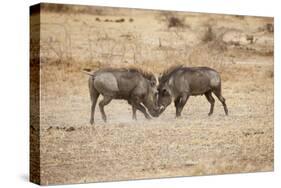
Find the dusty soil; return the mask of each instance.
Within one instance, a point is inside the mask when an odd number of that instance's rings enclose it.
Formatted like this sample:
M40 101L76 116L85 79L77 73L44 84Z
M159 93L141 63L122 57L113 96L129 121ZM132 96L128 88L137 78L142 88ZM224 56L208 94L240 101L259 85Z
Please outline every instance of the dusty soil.
M96 111L96 123L93 127L89 123L90 104L87 85L87 76L81 75L81 81L74 87L69 86L66 93L57 96L59 89L52 97L49 92L47 98L42 91L41 112L41 176L43 184L53 183L52 184L131 179L153 178L160 177L201 175L244 172L265 171L273 170L273 80L267 70L272 70L272 64L260 66L252 65L241 65L256 70L250 74L242 75L241 69L235 69L236 65L231 67L240 76L232 81L223 81L223 94L226 99L229 110L229 116L225 116L222 106L216 99L215 112L211 117L206 116L209 110L209 104L204 96L191 97L184 109L182 118L175 120L175 110L172 104L158 119L147 120L139 112L137 121L132 120L131 108L126 101L113 101L105 108L108 116L108 123L104 123L101 118L98 107ZM68 80L61 83L59 87L64 88L70 84Z
M41 95L40 107L41 113L40 120L41 184L60 184L165 177L186 176L231 173L265 171L273 170L274 157L273 140L273 105L274 101L273 68L273 53L264 50L273 48L273 35L259 30L267 22L271 23L271 19L260 18L220 17L212 16L212 20L216 20L218 28L222 25L235 33L228 32L225 36L227 50L222 53L215 52L217 59L211 60L213 54L211 49L201 44L202 23L210 21L208 15L197 17L193 14L187 15L185 21L190 26L176 30L167 30L164 23L155 19L155 13L139 14L121 14L117 17L100 15L74 14L60 14L48 12L42 17L43 24L41 64ZM118 100L112 101L105 109L108 119L107 123L103 122L97 105L95 117L96 123L92 127L89 123L90 111L90 101L87 83L88 76L80 72L83 68L91 68L95 69L106 66L126 66L132 62L157 74L172 64L181 63L186 59L185 65L205 65L215 68L222 74L222 89L229 111L229 116L225 116L221 103L216 99L214 113L210 118L207 114L210 106L204 96L190 97L185 107L181 118L175 119L175 108L171 104L160 117L150 120L146 120L141 113L137 113L138 121L132 120L131 108L126 101ZM124 35L133 32L139 42L135 44L137 50L141 50L143 55L154 47L154 51L141 56L134 56L127 52L121 56L102 56L102 46L91 46L94 37L100 37L100 41L109 39L102 39L102 31L106 28L113 34L108 36L118 43L120 36L119 32ZM65 59L69 53L63 53L67 50L61 44L62 54L57 50L59 41L64 41L67 37L58 35L64 22L71 39L71 45L63 43L71 49L72 59L68 63ZM181 49L184 40L169 38L169 36L177 37L179 34L190 42L186 48L187 54L179 56L170 48ZM123 28L118 23L95 22L97 16L101 20L110 19L118 19L122 16L128 20L133 17L133 23L124 22ZM243 36L249 33L266 42L244 43ZM156 28L150 30L145 27L145 19L151 19ZM90 35L82 24L87 25L97 23L99 27L94 27ZM198 44L209 51L195 52ZM241 39L235 38L237 29L244 35L240 35ZM111 43L105 43L104 49L108 49ZM109 53L122 53L116 49ZM163 39L160 47L158 37ZM129 39L126 45L132 44ZM53 45L51 49L45 45ZM173 59L170 64L167 59ZM94 49L95 53L89 53Z

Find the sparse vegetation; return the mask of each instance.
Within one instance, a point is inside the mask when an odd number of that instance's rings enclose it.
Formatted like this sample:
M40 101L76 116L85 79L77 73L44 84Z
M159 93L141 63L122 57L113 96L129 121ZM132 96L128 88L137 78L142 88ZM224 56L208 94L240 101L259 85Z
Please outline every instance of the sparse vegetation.
M59 183L99 181L172 176L185 176L260 171L268 171L273 169L273 102L273 76L273 25L266 29L271 20L243 19L217 15L214 19L218 24L208 24L209 14L168 13L156 14L149 12L144 16L121 14L117 17L110 11L102 9L96 12L87 14L76 12L70 18L68 14L45 11L41 27L40 79L41 83L41 154L41 171L42 183ZM97 108L96 127L89 126L88 117L90 112L88 86L87 84L88 76L80 72L85 68L93 70L108 66L115 67L136 66L159 75L166 67L182 63L187 66L208 66L220 71L223 90L229 106L229 117L224 116L218 102L215 103L215 113L213 117L207 117L208 102L199 97L190 98L183 112L183 119L174 119L175 110L172 104L161 117L148 122L138 113L138 121L131 120L131 109L125 101L114 101L105 109L112 121L103 124ZM31 50L39 51L32 46L38 44L38 40L31 39ZM252 26L264 28L263 32L253 32ZM122 19L121 24L115 22ZM238 24L248 22L253 24ZM115 109L122 109L116 113Z
M273 34L274 30L274 24L272 23L266 23L266 24L259 27L258 30L258 31L263 32L267 32Z
M184 25L183 21L176 17L172 17L174 16L168 18L168 28L177 27L184 27Z
M115 22L120 23L125 22L125 19L123 18L119 18L121 19L116 19Z
M266 23L266 28L268 32L273 33L274 31L274 25L272 23L268 23L267 25Z
M99 7L83 6L76 6L64 4L43 3L42 3L41 2L41 7L40 7L42 11L46 12L50 12L68 14L85 14L98 15L102 15L104 14L103 9L102 7L98 8Z
M185 17L178 15L180 14L175 14L171 12L167 11L163 11L163 12L156 16L156 21L157 19L160 23L164 23L168 29L173 28L183 28L187 27L188 28L189 26L185 24Z
M235 17L242 20L246 18L245 17L244 15L234 15L234 17Z
M208 25L206 28L206 31L202 38L202 42L206 42L204 43L209 42L210 42L214 40L215 38L215 34L213 32L212 27Z
M246 41L247 39L250 43L251 44L255 43L254 42L254 36L252 35L246 35Z

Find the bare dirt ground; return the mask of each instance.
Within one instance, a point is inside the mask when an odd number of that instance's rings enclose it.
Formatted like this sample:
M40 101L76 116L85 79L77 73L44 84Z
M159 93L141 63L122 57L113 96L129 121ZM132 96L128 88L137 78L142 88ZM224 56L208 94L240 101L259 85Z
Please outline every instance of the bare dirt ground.
M64 183L133 179L179 176L185 176L259 171L268 171L273 170L273 86L272 79L266 70L272 70L272 66L260 66L260 68L250 65L256 71L246 75L241 75L241 69L236 70L240 81L229 81L223 82L223 94L227 100L229 111L229 116L225 116L221 105L216 99L215 112L211 117L206 116L210 106L204 96L191 97L184 109L182 118L175 120L175 110L172 104L158 119L145 120L142 114L138 113L138 120L134 121L131 117L131 107L124 101L113 101L105 108L108 116L108 123L103 123L97 106L96 113L96 123L93 127L89 123L90 104L87 85L87 76L80 76L83 81L79 87L69 89L73 94L67 93L57 96L43 98L41 105L41 160L42 172L41 177L44 184L53 183L57 184ZM235 65L232 69L236 72ZM61 87L65 87L62 82Z
M118 58L114 56L106 57L99 53L100 47L91 46L91 37L102 36L97 30L102 33L105 26L121 30L120 25L113 23L103 23L95 20L97 16L82 14L59 14L46 12L41 22L48 23L50 27L43 28L42 35L43 45L53 44L52 48L43 48L41 68L41 87L40 126L41 178L42 184L52 184L75 183L132 179L185 176L264 171L273 171L274 156L273 145L273 105L274 101L273 68L273 54L264 50L272 48L273 34L262 33L257 29L265 24L268 20L260 18L221 17L212 19L233 32L240 26L240 38L247 32L257 37L257 41L267 41L266 46L260 42L243 44L244 39L232 37L235 44L229 39L225 39L228 48L220 59L210 60L211 53L209 48L205 51L200 51L199 55L194 52L195 47L199 45L201 23L208 21L208 16L198 17L192 14L183 21L190 26L179 30L163 30L164 26L160 24L148 14L137 14L121 15L128 20L133 17L134 23L125 23L123 35L135 31L134 36L142 35L138 40L146 42L137 43L135 50L144 51L142 56L126 54ZM222 74L222 91L229 109L229 116L225 116L221 103L216 99L214 113L210 118L207 114L210 106L204 96L190 97L185 107L181 118L175 119L175 108L171 104L160 117L150 120L146 120L141 113L137 113L137 121L132 120L131 108L126 101L116 100L111 102L105 109L108 119L107 123L103 123L97 104L96 113L96 125L89 125L90 109L90 101L87 82L88 76L79 71L88 67L95 69L105 66L127 66L130 62L137 63L142 67L158 74L171 64L182 63L186 58L185 65L205 65L215 68ZM66 58L67 53L60 53L57 49L58 41L66 39L53 32L61 33L57 22L66 23L64 27L68 29L71 40L72 60L68 62L57 58ZM179 35L189 40L189 47L184 48L188 54L179 56L169 48L181 49L181 40L168 40L171 35ZM81 25L86 25L92 22L96 23L103 28L93 27L95 32L89 36ZM144 20L150 18L156 27L151 30L144 30L137 31L145 25ZM145 46L158 48L144 56L145 50L149 51ZM114 34L106 36L116 40L120 35L109 29ZM116 17L99 15L99 19L103 20ZM119 53L117 48L109 53ZM157 40L150 43L148 39L154 40L157 35ZM95 48L95 54L88 53ZM162 38L160 47L158 37ZM231 23L226 19L236 20ZM226 38L232 35L227 32ZM168 58L174 61L170 64ZM218 64L213 63L219 60Z

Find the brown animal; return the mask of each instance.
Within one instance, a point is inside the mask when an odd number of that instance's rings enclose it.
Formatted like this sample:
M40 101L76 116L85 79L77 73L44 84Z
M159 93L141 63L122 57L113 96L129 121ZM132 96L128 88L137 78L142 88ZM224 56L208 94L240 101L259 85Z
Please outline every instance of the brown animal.
M212 95L213 92L223 105L226 116L228 112L227 106L225 102L225 98L221 95L221 79L219 74L216 70L206 67L185 67L181 65L167 69L159 78L159 82L158 91L159 92L158 105L165 108L174 100L174 102L176 109L176 117L180 117L184 106L190 96L205 95L210 104L210 110L208 115L211 115L213 112L215 100Z
M96 103L98 98L100 94L103 95L103 100L99 102L99 105L103 120L106 122L107 118L104 110L104 106L108 105L112 99L122 99L127 100L130 105L132 105L133 119L136 119L136 110L141 111L147 119L151 118L145 109L147 109L150 114L155 117L159 116L160 110L157 104L157 92L156 79L154 75L150 73L144 72L143 70L134 68L104 68L106 69L101 69L95 72L90 72L90 70L84 69L84 73L90 75L88 83L89 83L89 88L92 105L91 106L91 112L90 123L93 124L94 122L94 116Z

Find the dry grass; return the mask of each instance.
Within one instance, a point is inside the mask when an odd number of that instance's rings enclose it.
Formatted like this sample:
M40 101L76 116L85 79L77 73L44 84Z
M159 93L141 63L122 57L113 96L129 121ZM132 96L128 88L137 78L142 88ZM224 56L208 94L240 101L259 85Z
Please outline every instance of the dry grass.
M260 26L271 21L266 19L230 17L215 15L184 14L179 16L189 27L167 29L167 23L155 18L160 15L156 12L149 12L145 14L139 11L133 15L127 15L125 11L118 11L116 16L107 13L104 9L98 16L100 21L96 21L97 16L75 13L70 19L69 14L58 14L46 11L42 17L42 45L50 44L53 49L46 47L42 53L40 66L41 74L41 133L41 184L55 184L102 181L166 177L248 172L273 170L273 101L273 59L272 55L264 56L258 51L254 53L246 50L246 46L256 49L265 43L246 44L243 48L234 47L225 39L217 33L223 24L226 30L239 29L246 33L255 33ZM174 106L170 105L161 117L148 121L139 112L137 121L131 120L131 107L124 101L113 100L105 109L108 116L108 123L103 123L97 106L96 113L96 123L94 127L89 124L90 104L87 82L88 76L82 73L81 69L88 68L95 70L106 66L117 67L135 66L159 75L166 67L182 63L187 66L209 66L221 72L223 93L229 109L229 116L225 116L221 104L216 100L214 115L208 118L209 104L204 97L191 97L184 109L182 118L176 120ZM217 22L213 24L212 30L216 35L212 40L202 41L202 36L206 35L206 22L210 22L210 17ZM121 18L134 22L125 21L118 23L114 22L106 23L101 20L115 20ZM270 41L273 34L260 35L266 41ZM151 27L146 27L147 19L151 20ZM62 60L54 52L60 50ZM270 47L274 44L266 43Z
M42 168L41 175L43 184L53 184L132 179L153 178L160 177L201 175L246 172L263 171L269 171L273 169L273 79L272 74L273 66L268 62L260 62L260 65L250 64L235 64L227 66L222 73L223 85L223 94L227 101L230 113L229 117L225 117L221 104L217 101L215 107L215 112L212 117L208 117L209 104L204 97L191 97L186 106L181 119L175 119L175 110L172 104L161 117L149 121L145 120L142 114L138 113L138 121L131 120L131 107L124 101L113 101L105 108L109 120L106 124L102 122L98 107L96 111L96 126L89 126L90 103L87 84L87 76L70 68L59 69L55 66L47 66L42 69L41 108L41 164ZM155 65L159 71L160 66Z

